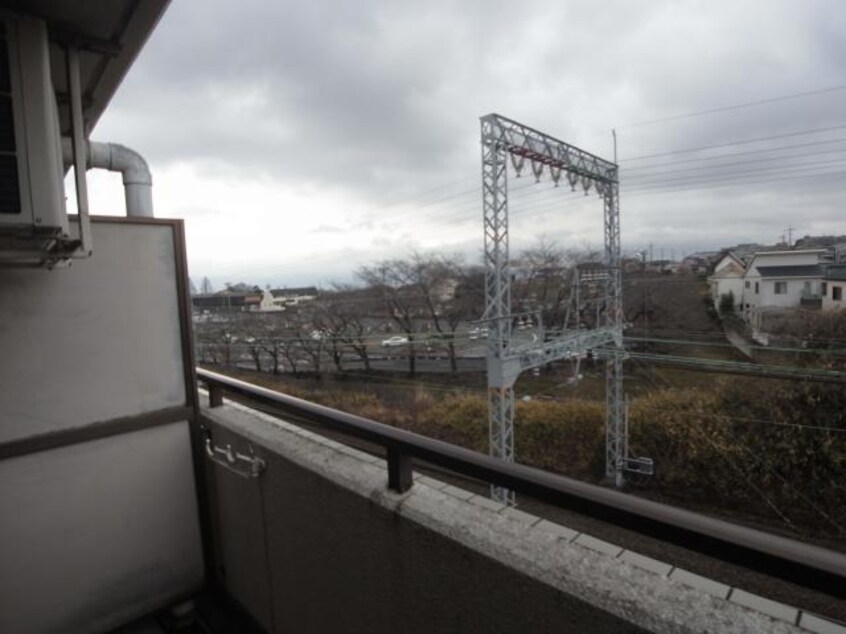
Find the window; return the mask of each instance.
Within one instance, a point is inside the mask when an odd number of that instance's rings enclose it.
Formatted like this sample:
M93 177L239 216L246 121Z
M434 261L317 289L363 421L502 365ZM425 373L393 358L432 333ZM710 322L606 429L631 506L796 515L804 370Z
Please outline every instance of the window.
M759 292L759 282L756 281L755 284L755 294L758 294Z
M825 296L827 293L827 283L825 282L821 282L821 295Z
M842 299L842 287L840 286L832 286L832 300L837 301L841 301Z
M774 282L774 290L775 294L779 295L787 293L787 282L783 281L779 282ZM757 288L756 291L757 293Z
M748 289L750 288L750 281L745 281L745 288Z

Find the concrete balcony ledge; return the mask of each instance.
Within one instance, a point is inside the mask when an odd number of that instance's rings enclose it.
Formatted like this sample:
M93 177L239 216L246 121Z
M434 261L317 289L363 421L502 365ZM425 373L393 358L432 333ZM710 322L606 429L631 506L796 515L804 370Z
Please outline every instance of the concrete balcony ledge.
M319 588L325 605L358 603L358 610L340 623L363 619L349 631L488 631L495 622L497 631L785 632L828 632L846 634L842 625L727 586L491 500L424 475L416 474L414 487L403 495L387 490L385 461L228 400L223 407L202 410L212 427L212 435L239 450L252 450L269 464L263 478L274 478L274 470L286 479L278 495L267 495L278 486L269 482L240 485L261 487L265 516L279 516L280 525L264 526L268 550L253 561L268 560L266 597L263 603L229 588L243 605L257 604L254 616L271 631L313 631L339 623L305 609L297 615L290 614L315 599L280 592L281 587L304 594ZM336 550L325 556L300 553L310 543L301 537L302 530L313 531L315 540L332 541ZM338 588L326 577L309 583L315 562L339 580ZM436 604L439 617L420 622L414 612ZM294 530L299 549L279 558L288 545L285 530ZM343 580L358 579L361 587L349 588Z

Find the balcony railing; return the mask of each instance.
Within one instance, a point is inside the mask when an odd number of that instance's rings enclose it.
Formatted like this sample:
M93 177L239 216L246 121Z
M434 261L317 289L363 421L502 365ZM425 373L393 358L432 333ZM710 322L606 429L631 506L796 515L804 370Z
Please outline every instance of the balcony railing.
M803 289L800 298L800 307L807 309L820 309L822 306L822 294Z
M466 477L482 480L533 498L568 509L693 550L840 598L846 598L846 555L787 538L767 533L674 507L518 464L504 462L483 454L290 396L223 375L197 368L198 379L208 388L211 407L222 406L224 393L238 396L243 400L267 407L283 415L288 422L316 424L332 431L382 447L385 451L387 466L387 486L400 494L413 486L413 461L417 460L444 468Z

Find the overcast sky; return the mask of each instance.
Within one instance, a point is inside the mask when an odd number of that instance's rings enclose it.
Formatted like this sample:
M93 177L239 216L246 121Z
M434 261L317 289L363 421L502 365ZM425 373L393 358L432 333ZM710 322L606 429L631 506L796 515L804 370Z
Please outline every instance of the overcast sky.
M611 128L617 128L621 176L621 225L624 251L653 247L655 258L744 242L774 243L790 224L798 234L846 233L842 203L846 171L846 88L846 41L846 6L839 0L679 1L590 0L424 2L348 1L175 0L169 8L91 137L129 145L147 157L153 171L156 215L185 218L192 278L291 286L349 280L357 265L418 250L440 249L476 258L482 247L479 116L496 111L602 156L613 158ZM595 196L576 196L545 181L533 186L526 177L511 183L511 251L519 251L543 235L564 247L602 244L602 204ZM89 173L93 213L124 213L120 176ZM676 116L809 92L814 94L695 116ZM667 154L714 144L720 148Z

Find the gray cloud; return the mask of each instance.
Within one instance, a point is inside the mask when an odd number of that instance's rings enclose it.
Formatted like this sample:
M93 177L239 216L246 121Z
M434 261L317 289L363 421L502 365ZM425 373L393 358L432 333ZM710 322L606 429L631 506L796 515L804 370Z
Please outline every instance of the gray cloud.
M182 0L171 6L94 135L137 145L158 166L189 162L207 178L237 182L256 178L284 185L310 185L348 192L379 206L401 197L413 198L437 184L466 177L472 189L478 174L478 116L495 110L603 154L610 155L610 128L618 127L623 168L648 164L625 161L639 155L842 124L846 91L650 125L626 124L844 83L842 59L846 59L846 14L837 0L733 2L590 0L514 2L499 1L402 3L305 0L284 3ZM731 240L732 225L744 239L768 239L788 218L815 213L813 227L834 227L839 201L825 182L812 180L751 185L749 190L713 187L729 172L700 163L689 182L713 180L697 194L634 195L638 187L632 171L630 201L623 197L624 221L624 242L648 241L650 234L680 245ZM450 200L415 218L421 222L430 214L449 224ZM657 167L642 184L667 179ZM808 140L833 138L834 132Z

